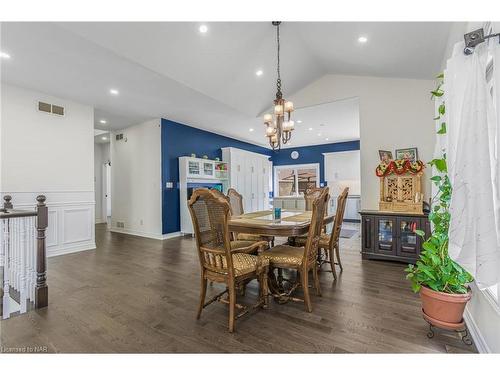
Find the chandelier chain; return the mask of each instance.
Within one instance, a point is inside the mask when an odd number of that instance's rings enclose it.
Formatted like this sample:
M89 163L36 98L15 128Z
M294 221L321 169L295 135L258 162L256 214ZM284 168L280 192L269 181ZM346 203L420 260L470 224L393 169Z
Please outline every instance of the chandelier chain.
M277 27L277 96L281 97L281 86L280 67L280 26L279 24L275 27Z

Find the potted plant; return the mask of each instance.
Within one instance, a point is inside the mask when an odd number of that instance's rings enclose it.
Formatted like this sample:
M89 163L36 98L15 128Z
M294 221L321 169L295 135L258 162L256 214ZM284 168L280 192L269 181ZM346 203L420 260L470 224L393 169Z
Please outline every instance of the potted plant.
M438 188L438 192L433 198L429 219L433 226L431 235L426 240L424 231L418 230L414 232L424 240L419 260L413 265L409 265L405 271L415 293L420 292L424 317L430 324L447 329L455 329L463 326L463 314L466 303L471 299L471 291L467 284L473 281L472 275L449 257L448 252L450 215L449 208L452 192L452 188L447 172L446 154L433 160L429 164L435 167L440 174L430 178ZM439 85L432 93L433 98L440 97L445 93L442 89L443 74L438 77ZM445 113L445 105L443 102L438 109L438 115L434 120L440 120ZM443 120L437 134L441 135L446 134L446 124Z

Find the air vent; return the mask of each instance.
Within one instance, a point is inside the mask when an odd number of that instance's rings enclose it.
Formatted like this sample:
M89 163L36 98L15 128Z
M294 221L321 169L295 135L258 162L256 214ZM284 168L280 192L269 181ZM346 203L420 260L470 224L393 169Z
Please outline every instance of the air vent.
M64 107L47 103L39 101L38 104L38 110L43 112L50 113L60 116L64 116L64 111L65 113Z
M64 114L64 107L59 106L55 105L52 105L52 113L58 115L63 116Z
M117 141L122 140L123 138L123 133L121 134L117 134L115 138Z
M46 103L42 102L38 102L38 107L39 111L48 112L46 113L51 113L51 104Z

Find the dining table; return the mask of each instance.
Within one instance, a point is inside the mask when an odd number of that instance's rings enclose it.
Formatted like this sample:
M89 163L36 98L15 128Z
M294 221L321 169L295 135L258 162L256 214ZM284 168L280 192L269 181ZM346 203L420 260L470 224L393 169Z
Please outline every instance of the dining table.
M265 210L236 215L232 216L229 220L228 224L230 232L264 235L282 237L294 237L304 235L308 233L311 222L311 217L312 211L282 210L280 219L274 219L273 210ZM323 224L326 225L333 222L335 215L326 213Z

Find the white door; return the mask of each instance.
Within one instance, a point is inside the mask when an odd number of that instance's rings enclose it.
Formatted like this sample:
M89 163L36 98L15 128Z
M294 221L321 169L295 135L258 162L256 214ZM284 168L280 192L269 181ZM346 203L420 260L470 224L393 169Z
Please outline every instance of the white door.
M105 195L104 193L105 201L105 208L106 218L110 218L111 216L111 167L110 163L106 163L104 166L105 170Z

